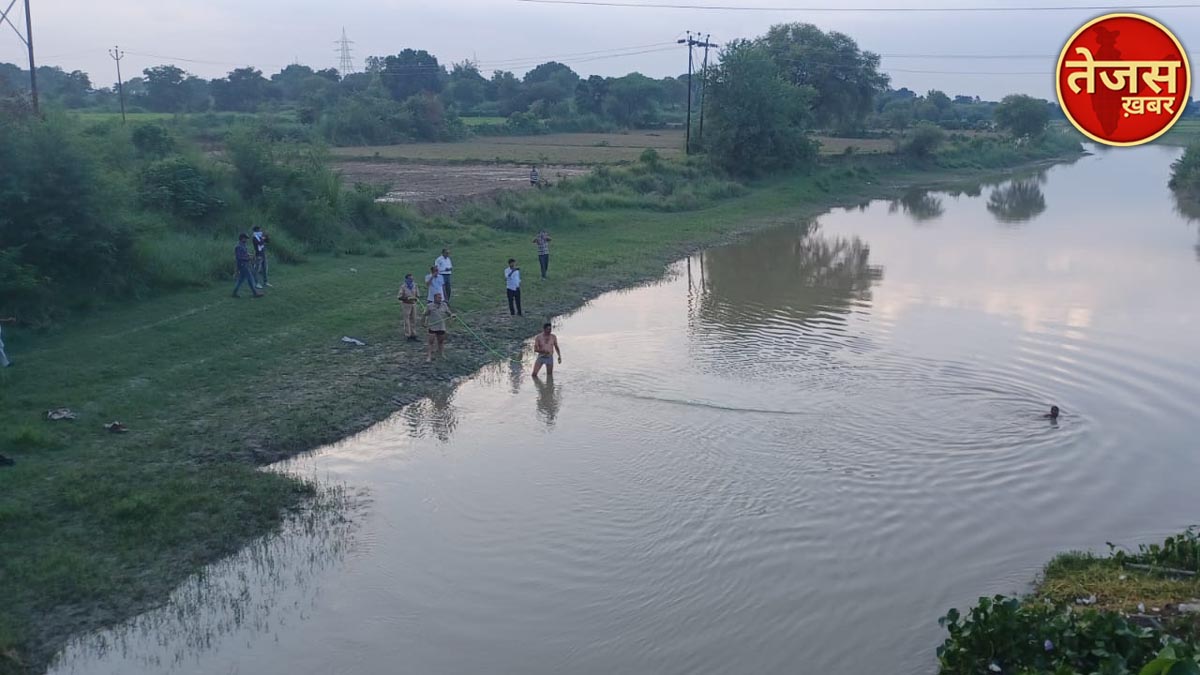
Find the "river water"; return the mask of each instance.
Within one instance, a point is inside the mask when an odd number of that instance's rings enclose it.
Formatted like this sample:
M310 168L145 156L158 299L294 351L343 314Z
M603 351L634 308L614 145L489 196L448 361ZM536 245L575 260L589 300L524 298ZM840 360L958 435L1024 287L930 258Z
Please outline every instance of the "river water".
M933 673L941 613L986 594L1024 591L1046 559L1060 550L1149 541L1200 520L1195 488L1200 475L1200 260L1197 225L1178 213L1166 185L1175 149L1150 147L1106 152L996 184L906 195L795 222L678 262L660 283L602 296L556 326L566 358L552 383L532 381L525 365L493 365L438 397L412 405L372 430L281 467L319 478L345 506L312 512L179 589L168 606L114 630L79 639L61 654L53 673L662 673ZM1039 417L1053 402L1064 410L1057 424Z

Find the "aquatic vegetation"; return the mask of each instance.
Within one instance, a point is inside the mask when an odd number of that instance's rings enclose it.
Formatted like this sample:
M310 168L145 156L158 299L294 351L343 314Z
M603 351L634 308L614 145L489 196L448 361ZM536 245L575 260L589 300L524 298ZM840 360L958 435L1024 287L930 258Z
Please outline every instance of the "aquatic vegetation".
M1182 675L1200 672L1200 615L1193 611L1200 589L1196 574L1200 541L1195 527L1167 538L1163 544L1140 545L1135 552L1126 552L1111 544L1108 557L1078 552L1065 553L1050 561L1034 594L1023 598L999 596L983 598L965 616L953 609L938 621L950 634L937 652L942 675L965 675L969 673L1087 673L1157 675Z

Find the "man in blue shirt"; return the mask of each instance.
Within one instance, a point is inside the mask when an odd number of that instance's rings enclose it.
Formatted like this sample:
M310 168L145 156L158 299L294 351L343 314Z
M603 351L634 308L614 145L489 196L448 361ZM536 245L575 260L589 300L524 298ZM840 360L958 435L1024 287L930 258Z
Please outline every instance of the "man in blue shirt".
M264 295L257 290L251 266L251 257L247 248L248 236L242 232L239 236L239 242L235 248L235 253L237 281L231 297L239 298L239 291L243 283L247 284L252 292L253 297L260 297Z

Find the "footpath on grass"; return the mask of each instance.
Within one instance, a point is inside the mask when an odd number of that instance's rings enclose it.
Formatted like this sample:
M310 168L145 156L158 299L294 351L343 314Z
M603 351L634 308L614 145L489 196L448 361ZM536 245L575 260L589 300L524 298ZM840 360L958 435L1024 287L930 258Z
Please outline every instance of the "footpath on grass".
M456 325L444 361L426 365L423 345L404 341L396 292L405 272L421 279L443 244L454 251L453 307L492 349L514 354L545 320L570 312L598 294L658 277L668 262L746 231L817 215L831 207L898 195L909 185L978 178L1002 168L1077 155L1059 148L1010 154L986 170L962 155L913 169L893 158L831 160L812 173L772 178L705 208L682 211L594 207L577 214L572 225L554 229L549 281L541 282L532 272L524 286L525 318L511 318L505 304L502 270L510 256L534 271L537 256L529 231L462 227L447 220L421 250L378 249L370 256L315 257L303 265L274 267L267 298L233 300L225 286L180 293L92 315L45 337L4 333L15 367L0 373L0 444L16 464L0 472L0 673L39 672L70 636L117 622L164 602L170 590L195 571L277 527L288 510L304 507L314 487L257 467L344 438L387 417L402 406L443 389L497 357ZM47 422L46 410L67 407L78 414L75 420ZM120 420L130 432L112 435L102 425ZM366 346L343 343L343 335L360 339Z

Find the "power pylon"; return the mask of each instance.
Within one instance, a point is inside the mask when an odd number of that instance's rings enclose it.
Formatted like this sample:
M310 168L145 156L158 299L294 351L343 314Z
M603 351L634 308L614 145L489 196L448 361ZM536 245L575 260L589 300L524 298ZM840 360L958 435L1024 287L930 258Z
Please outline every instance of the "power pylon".
M339 64L338 68L339 74L343 77L354 72L351 46L355 42L348 40L345 30L343 27L340 40L333 43L338 46L339 60Z

